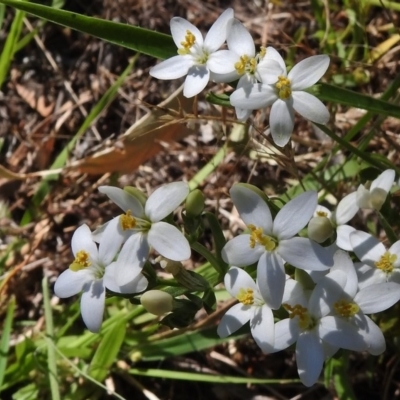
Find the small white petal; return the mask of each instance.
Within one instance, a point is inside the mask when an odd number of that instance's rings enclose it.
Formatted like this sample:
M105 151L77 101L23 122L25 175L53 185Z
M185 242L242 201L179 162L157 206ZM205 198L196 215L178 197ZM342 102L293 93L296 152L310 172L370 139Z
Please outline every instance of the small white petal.
M325 55L317 55L305 59L295 65L289 73L288 76L291 82L291 86L294 91L306 89L315 84L325 73L329 66L330 61L329 56Z
M270 61L268 60L273 60L278 63L280 67L280 71L278 75L276 76L281 75L286 76L287 74L285 62L281 55L280 54L277 50L270 46L269 45L266 49L266 53L263 59L260 63L260 67L264 62Z
M358 279L358 283L359 291L369 286L376 284L387 282L388 278L385 272L380 269L364 264L360 262L356 262L354 265L357 275Z
M336 244L339 248L348 251L353 251L353 248L351 244L350 237L351 233L355 231L355 228L352 227L348 225L341 225L337 227L336 234L337 232Z
M366 232L360 231L356 231L350 234L350 240L353 250L359 259L364 263L374 266L376 261L378 261L381 257L386 251L385 246L374 237Z
M261 295L268 307L275 309L279 309L281 305L285 286L286 277L282 259L276 252L265 252L260 258L257 267L257 282Z
M289 239L299 232L300 230L306 226L312 216L317 205L318 199L317 193L313 191L308 191L289 201L278 213L275 218L273 226L273 234L279 239Z
M152 222L156 222L160 221L176 210L179 205L183 202L189 193L189 185L185 182L174 182L162 186L155 190L150 196L146 202L145 207L145 213Z
M275 325L275 331L274 350L275 352L280 351L285 349L291 345L296 341L299 334L299 329L297 324L294 319L287 318L279 321Z
M243 220L247 226L251 224L257 227L261 227L264 233L268 234L272 234L272 217L268 205L262 197L254 191L247 187L239 184L240 185L233 185L230 190L230 194L233 202Z
M396 242L388 249L389 253L397 256L397 258L394 262L393 265L395 268L399 268L400 266L400 240Z
M107 267L103 278L104 284L106 288L116 293L139 293L145 290L148 285L148 281L146 277L140 273L133 279L129 281L123 285L118 285L115 278L117 274L117 267L115 262Z
M183 93L185 97L190 98L200 93L206 86L209 81L210 75L210 71L206 66L202 65L195 65L189 69L184 85Z
M360 184L358 188L356 193L357 195L357 204L359 208L360 208L370 209L374 207L371 204L371 194L369 190L364 187L364 185Z
M54 291L56 295L61 298L66 298L75 295L81 291L84 285L88 282L92 281L93 276L89 270L85 269L77 271L76 272L68 269L61 273L55 282Z
M249 321L252 316L254 312L252 306L246 306L241 303L239 303L230 308L222 318L218 327L217 330L218 335L222 338L224 338L230 335L236 331Z
M261 256L265 251L264 247L260 245L257 245L253 248L250 247L250 234L242 234L228 241L222 250L221 253L223 260L230 265L233 265L241 267L248 266L258 261Z
M367 344L367 351L372 355L380 355L385 351L386 347L385 339L383 334L379 327L367 316L365 317L367 324L367 328L359 332L364 336L364 338Z
M236 298L238 295L241 289L251 289L255 292L258 292L258 288L252 277L246 272L243 269L235 267L231 267L224 277L224 284L226 288L230 295Z
M395 178L395 171L391 169L388 169L381 173L371 184L370 191L372 192L375 188L379 188L384 190L385 192L389 192L394 182Z
M102 278L101 280L92 281L92 284L86 284L81 298L81 312L83 320L86 326L90 331L95 333L99 331L102 323L104 311L105 297L105 289Z
M173 17L170 22L170 28L172 37L178 49L183 47L181 43L184 41L188 31L194 35L196 39L195 43L201 46L203 43L203 37L201 33L198 28L185 19L178 17Z
M303 384L308 387L312 386L318 379L322 370L324 359L324 353L321 340L313 331L300 334L297 341L296 348L296 360L299 376Z
M268 354L274 351L274 319L273 314L271 309L265 305L258 308L254 314L250 321L250 325L251 333L254 339L263 352Z
M307 297L306 295L304 286L299 282L290 278L286 280L284 293L282 303L286 303L294 307L297 303L303 307L308 308L309 297L307 292Z
M241 108L246 109L254 110L266 107L272 104L277 98L276 92L270 85L258 83L254 83L256 84L242 86L233 92L230 97L230 102L232 106Z
M277 82L279 76L286 76L286 70L287 69L283 70L281 65L275 60L265 57L259 64L257 67L257 73L262 83L271 85L274 89Z
M338 204L335 214L335 220L338 225L342 225L346 223L351 219L352 219L359 209L357 205L357 193L353 192L344 197Z
M74 256L76 256L78 252L82 250L89 253L91 261L97 264L98 260L98 251L97 246L93 240L91 231L88 226L85 224L75 230L71 240L71 246Z
M387 309L396 303L400 300L400 285L391 281L386 283L381 283L372 285L365 288L361 290L355 295L354 300L359 306L363 313L368 314L375 313L383 311Z
M284 147L288 142L293 131L294 125L294 117L293 102L291 98L285 101L278 99L273 103L271 108L270 115L270 122L271 134L275 143L276 144L281 147Z
M358 280L356 271L353 262L350 257L348 253L340 250L337 250L334 255L334 265L331 269L329 275L335 271L341 271L347 278L345 286L341 285L344 289L345 293L347 293L352 299L357 292L358 288Z
M292 95L293 101L293 108L302 116L306 119L316 123L322 124L326 124L329 120L330 116L329 112L324 104L316 97L306 92L300 91L293 91Z
M212 73L219 74L237 74L235 67L235 64L239 59L238 55L234 52L229 50L220 50L210 55L207 62L207 66Z
M129 210L132 212L133 216L141 218L145 217L144 216L144 212L142 204L133 196L128 193L122 189L116 187L108 186L100 186L98 189L100 193L106 194L110 199L112 201L117 205L125 212Z
M245 121L249 118L252 113L252 110L240 109L242 108L235 107L235 112L238 120L241 121Z
M227 44L229 49L233 51L240 56L246 55L249 57L255 57L255 47L254 42L251 35L243 25L243 24L236 19L232 20L227 38Z
M226 40L227 36L228 23L234 16L233 8L229 8L223 12L214 23L211 27L206 36L204 42L204 47L210 52L214 52L219 49Z
M314 271L322 271L327 269L333 265L333 256L330 251L316 243L306 238L296 237L289 239L280 241L279 246L277 251L285 261L298 268Z
M148 233L148 242L158 253L164 257L174 261L181 261L189 259L191 255L190 245L184 235L174 226L165 222L157 222L152 224L152 226Z
M122 234L118 234L119 222L119 218L114 218L108 223L106 228L102 234L101 239L99 245L99 261L103 266L107 266L112 262L120 248L123 238Z
M177 55L162 62L151 68L149 72L150 75L157 79L168 80L181 78L187 74L190 68L194 65L194 61L193 57L189 56L185 56Z

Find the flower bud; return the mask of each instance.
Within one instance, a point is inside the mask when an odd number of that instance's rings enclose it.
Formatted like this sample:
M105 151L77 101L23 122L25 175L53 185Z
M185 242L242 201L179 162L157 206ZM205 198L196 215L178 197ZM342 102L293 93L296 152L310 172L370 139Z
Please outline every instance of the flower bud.
M374 209L378 211L380 210L385 201L387 196L387 192L384 189L377 187L371 191L370 198L369 200L372 207Z
M333 227L331 222L329 218L324 216L317 216L319 217L314 217L309 221L308 228L308 237L318 243L322 243L332 235L333 231Z
M203 212L204 208L205 199L203 193L198 189L194 189L196 190L191 191L187 197L185 203L186 215L189 217L195 217L199 216Z
M143 307L149 312L155 315L159 316L167 313L172 311L173 307L173 303L174 299L171 295L163 291L159 290L149 290L142 295L140 300Z
M126 186L122 189L137 199L137 200L142 204L143 208L147 200L147 197L142 191L135 187L131 186Z

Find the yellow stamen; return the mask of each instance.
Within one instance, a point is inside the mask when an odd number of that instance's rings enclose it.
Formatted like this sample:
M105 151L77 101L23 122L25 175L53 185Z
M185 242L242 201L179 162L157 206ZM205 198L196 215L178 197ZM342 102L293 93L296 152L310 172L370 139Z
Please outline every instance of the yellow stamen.
M132 229L136 226L136 220L132 215L131 211L129 210L128 209L126 213L121 215L120 218L120 223L123 230Z
M306 308L298 304L294 306L290 306L289 304L285 303L281 305L288 311L290 320L296 317L300 318L299 319L299 324L300 328L304 329L312 329L315 325Z
M190 52L190 48L195 44L196 39L193 33L188 30L186 32L185 40L181 42L182 48L178 49L178 54L180 55L184 55L189 53Z
M253 289L248 288L246 289L241 288L236 298L237 298L238 301L245 305L253 305L254 301L254 293Z
M249 57L246 55L240 57L240 61L236 62L234 65L235 68L238 73L242 75L243 74L244 74L246 70L246 66L249 60Z
M397 259L397 255L396 254L392 254L388 252L385 252L381 257L379 261L375 262L375 266L380 269L386 273L390 273L392 272L394 268L394 264Z
M343 317L351 317L355 315L359 310L359 306L356 303L344 300L337 301L339 302L334 303L334 308L337 313L338 314Z
M278 76L278 81L275 85L275 86L278 91L278 97L283 100L284 100L288 99L291 95L292 94L291 87L291 83L289 79L283 76Z
M317 211L316 213L318 217L327 217L328 215L328 213L323 211Z
M265 57L267 50L264 46L261 46L259 54L259 58L262 59Z
M258 243L263 246L264 246L267 251L272 251L276 248L276 243L274 239L267 235L264 235L263 232L262 228L258 228L255 226L249 223L248 228L249 228L251 232L250 237L250 248L254 248L257 243Z
M75 259L70 265L69 267L72 271L76 272L85 268L91 265L91 264L89 255L90 254L83 250L81 250L77 252Z

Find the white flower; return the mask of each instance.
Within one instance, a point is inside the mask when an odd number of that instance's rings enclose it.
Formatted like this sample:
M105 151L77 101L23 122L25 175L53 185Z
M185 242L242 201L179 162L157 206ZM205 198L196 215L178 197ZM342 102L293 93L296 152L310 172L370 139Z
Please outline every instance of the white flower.
M304 193L287 203L278 213L273 221L271 213L263 198L252 190L237 183L231 188L230 193L233 201L241 217L249 229L251 233L241 235L229 241L222 250L222 256L225 262L241 267L250 265L257 262L257 279L261 294L267 305L273 309L280 308L286 278L284 267L284 261L289 263L298 268L310 270L325 270L333 265L332 255L318 244L306 238L294 237L308 222L312 215L317 204L317 193L310 191Z
M314 96L304 91L316 83L325 73L329 65L329 57L325 55L313 56L303 60L293 67L291 71L287 74L286 66L283 59L275 49L268 47L267 52L268 60L258 67L258 72L261 77L262 83L257 83L242 87L231 94L230 101L233 106L250 110L258 109L272 105L270 116L270 126L273 139L276 144L282 147L287 144L294 127L294 110L305 118L317 123L326 124L329 119L329 113L323 103Z
M170 24L172 37L178 48L178 55L162 62L150 70L150 75L158 79L176 79L187 75L184 86L183 93L185 97L193 97L202 91L207 84L210 78L210 72L223 73L229 72L231 66L222 58L222 63L217 51L226 40L228 23L233 17L233 11L230 7L220 15L208 32L204 40L200 31L192 24L183 18L177 17L172 18Z
M133 268L132 278L123 285L118 285L115 281L115 271L116 265L113 261L120 247L119 241L115 240L114 230L112 227L106 228L103 234L98 248L92 237L92 233L87 225L83 225L74 232L71 244L75 259L68 269L59 276L55 284L54 289L56 295L62 298L70 297L82 291L81 304L81 311L82 317L88 329L93 332L97 332L100 328L102 322L104 310L105 290L106 287L114 292L123 293L133 293L140 292L146 289L148 282L146 278L141 274L141 269L137 268ZM126 251L125 245L120 252L122 253Z
M253 280L249 274L243 270L232 266L225 276L224 280L225 286L228 292L240 302L230 308L226 313L221 320L217 330L219 336L223 338L232 334L245 324L250 321L250 325L251 333L254 339L263 352L268 353L273 350L274 332L274 320L272 311L265 303L260 293L258 286Z
M105 186L99 187L99 191L105 194L125 212L107 223L107 229L111 225L114 230L115 239L120 244L127 240L131 243L128 249L118 257L116 271L116 283L124 284L132 279L136 266L142 267L147 259L151 246L164 257L174 261L180 261L188 259L191 254L190 246L184 235L174 225L161 221L175 210L184 200L189 192L188 184L184 182L174 182L160 187L154 191L146 201L144 208L138 199L120 188ZM102 235L101 231L95 233L95 240L101 240ZM125 262L120 262L121 258Z
M381 173L371 184L369 189L365 188L365 186L361 184L358 188L357 193L357 205L361 208L370 209L374 209L379 211L386 199L387 195L391 188L394 182L395 178L395 170L390 169Z
M400 284L400 240L396 242L387 250L384 245L371 235L362 231L355 231L350 236L351 243L354 251L362 263L356 263L355 265L359 281L359 287L364 288L373 284L388 282L395 282Z

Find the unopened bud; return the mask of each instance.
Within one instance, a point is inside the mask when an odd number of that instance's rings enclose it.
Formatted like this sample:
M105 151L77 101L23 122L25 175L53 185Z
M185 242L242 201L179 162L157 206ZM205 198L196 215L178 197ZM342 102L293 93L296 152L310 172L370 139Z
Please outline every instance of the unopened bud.
M191 191L187 197L185 203L186 215L189 217L195 217L199 216L203 212L204 208L205 199L203 193L198 189L194 189L196 190Z
M319 217L314 217L309 221L308 228L308 237L312 240L318 243L322 243L332 235L333 231L333 227L331 222L329 218L322 216L323 217L317 216Z
M147 196L142 191L135 187L131 186L125 186L123 190L125 191L134 197L144 206L147 200Z
M143 307L149 312L155 315L159 316L167 313L173 311L173 304L174 300L172 296L164 291L158 290L149 290L142 295L140 300Z
M370 198L370 203L373 209L374 209L379 211L384 203L386 199L387 195L387 193L384 189L377 187L371 191Z

